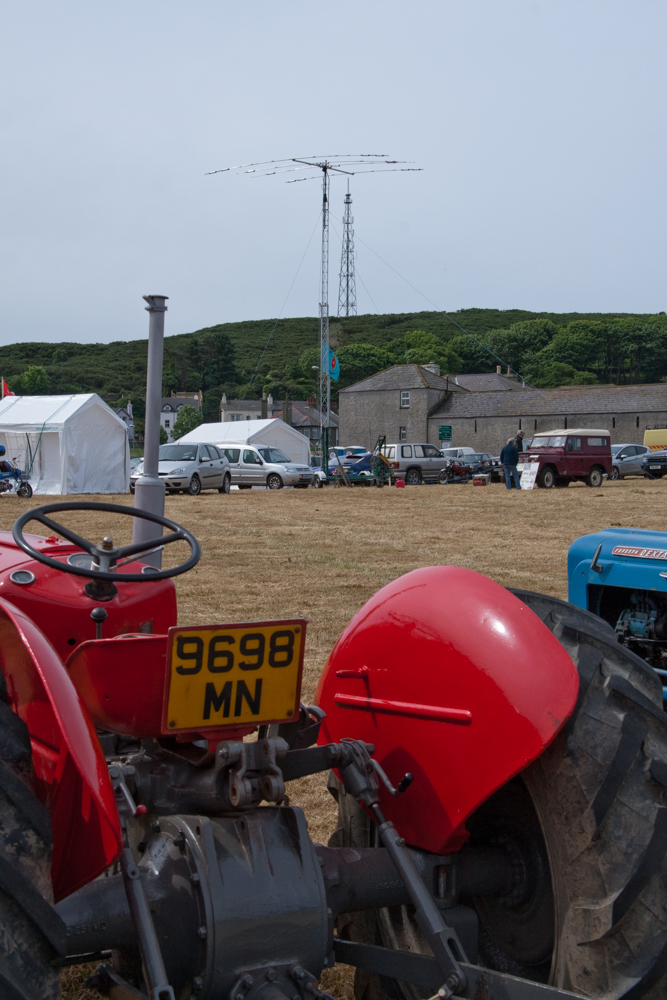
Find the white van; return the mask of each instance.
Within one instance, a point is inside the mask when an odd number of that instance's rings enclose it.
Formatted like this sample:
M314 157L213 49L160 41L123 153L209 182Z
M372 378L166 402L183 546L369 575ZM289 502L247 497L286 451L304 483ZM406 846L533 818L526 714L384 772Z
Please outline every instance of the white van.
M456 460L464 458L467 455L476 454L475 450L470 447L459 447L457 448L450 448L442 449L440 453L443 458Z

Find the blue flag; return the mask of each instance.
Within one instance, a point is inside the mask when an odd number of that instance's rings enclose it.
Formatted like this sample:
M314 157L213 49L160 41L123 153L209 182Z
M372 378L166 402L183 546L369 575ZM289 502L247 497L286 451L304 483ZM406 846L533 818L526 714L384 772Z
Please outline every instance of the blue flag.
M329 361L327 373L332 380L339 381L340 367L338 359L331 348L329 348Z

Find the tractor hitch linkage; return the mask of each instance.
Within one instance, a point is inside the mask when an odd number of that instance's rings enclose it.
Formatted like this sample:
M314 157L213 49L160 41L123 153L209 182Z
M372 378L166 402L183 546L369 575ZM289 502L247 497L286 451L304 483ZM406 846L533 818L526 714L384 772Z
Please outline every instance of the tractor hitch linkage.
M409 848L379 806L380 782L393 796L405 792L413 778L406 774L395 786L372 756L373 746L353 739L314 747L319 726L308 708L300 724L262 732L256 742L223 741L212 751L168 739L139 743L110 754L109 773L115 789L125 842L119 872L86 885L56 906L68 929L68 954L88 962L110 950L126 955L137 952L149 990L149 1000L170 1000L188 984L194 997L224 996L231 1000L333 1000L317 986L320 971L338 961L431 990L440 998L485 996L490 1000L542 1000L573 995L470 964L467 956L476 950L475 912L459 904L459 895L509 894L517 883L512 860L501 848L480 846L443 857ZM302 811L287 804L286 781L336 768L347 793L361 803L372 817L382 846L350 849L312 844ZM344 940L334 934L337 919L343 914L411 904L433 957ZM124 978L124 969L100 965L92 980L100 991L118 1000L147 996ZM260 941L272 942L263 962Z

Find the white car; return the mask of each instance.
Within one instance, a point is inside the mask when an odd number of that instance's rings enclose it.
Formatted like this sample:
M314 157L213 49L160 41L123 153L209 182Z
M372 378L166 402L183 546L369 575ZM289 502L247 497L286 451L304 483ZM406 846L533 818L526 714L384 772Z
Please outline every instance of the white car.
M217 489L219 493L229 493L232 480L229 463L225 455L213 445L192 443L184 444L173 443L160 446L159 455L158 476L164 481L166 491L170 493L185 492L196 496L204 489ZM136 482L143 473L143 461L132 470L130 482L130 492L134 494Z

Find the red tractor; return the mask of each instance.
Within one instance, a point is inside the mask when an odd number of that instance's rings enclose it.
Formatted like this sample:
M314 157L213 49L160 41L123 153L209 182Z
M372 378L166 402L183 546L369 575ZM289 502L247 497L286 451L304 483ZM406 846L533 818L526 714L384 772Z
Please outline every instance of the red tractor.
M537 1000L574 994L594 998L665 998L667 987L667 732L660 680L644 661L620 644L606 622L562 600L524 592L511 593L483 576L451 565L417 570L384 587L355 615L329 656L313 706L299 705L306 620L177 627L173 576L194 566L200 555L196 538L165 518L110 504L61 503L27 511L0 540L0 993L3 1000L55 1000L61 965L99 961L91 985L116 1000L332 1000L320 987L321 973L339 962L355 967L358 1000L468 997L477 1000ZM153 520L162 539L117 548L110 536L93 544L51 518L60 512L92 510ZM339 807L339 826L328 846L312 843L303 811L288 804L289 781L316 773L326 774ZM180 540L191 546L187 562L159 572L144 561L152 549ZM48 530L48 538L23 533L32 518Z

